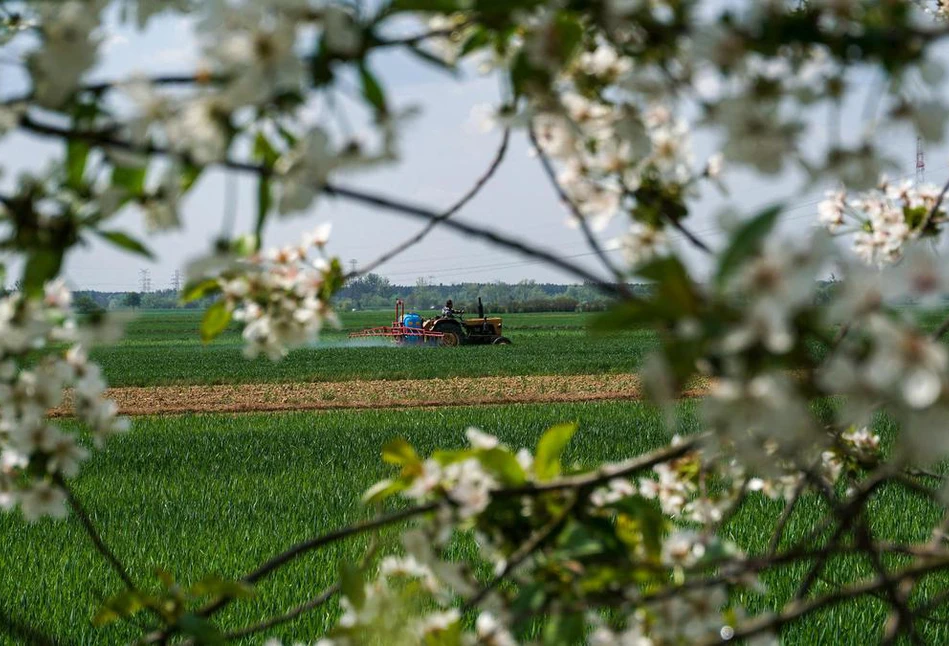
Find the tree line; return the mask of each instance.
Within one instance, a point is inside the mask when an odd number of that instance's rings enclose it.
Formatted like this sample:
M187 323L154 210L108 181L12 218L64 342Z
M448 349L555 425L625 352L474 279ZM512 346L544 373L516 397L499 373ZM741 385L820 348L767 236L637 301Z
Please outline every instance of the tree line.
M524 280L514 284L502 282L478 283L435 284L420 278L414 285L397 285L380 275L371 273L349 281L338 293L335 301L337 309L342 311L386 309L392 307L396 299L402 299L410 310L424 311L441 309L448 299L452 299L455 307L475 312L479 296L487 312L495 313L599 311L606 309L611 301L591 284L567 284L541 283L531 280ZM200 309L208 304L201 302L181 303L178 293L171 289L146 292L80 290L74 291L74 305L77 311L86 313L99 310L140 309ZM633 292L648 293L649 285L630 285Z

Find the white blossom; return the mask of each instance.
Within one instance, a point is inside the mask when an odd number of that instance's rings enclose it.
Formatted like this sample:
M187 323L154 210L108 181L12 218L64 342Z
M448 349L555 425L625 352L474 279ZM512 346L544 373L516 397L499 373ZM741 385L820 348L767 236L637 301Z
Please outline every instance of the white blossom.
M100 38L94 34L99 24L99 13L104 3L69 0L62 3L42 3L38 5L43 45L29 56L28 65L32 76L35 99L44 107L57 108L67 101L77 88L83 76L96 63Z
M168 124L166 129L169 140L177 151L187 155L196 163L200 165L211 164L223 159L228 145L226 126L229 116L229 110L219 98L212 96L192 100L183 107Z
M19 492L18 496L20 507L25 519L29 522L34 522L44 517L50 517L58 519L65 518L67 514L66 503L66 494L58 487L44 480L34 482L27 488Z
M323 18L323 44L330 53L345 57L350 57L358 54L363 45L363 36L358 26L349 12L341 6L333 4L326 8Z

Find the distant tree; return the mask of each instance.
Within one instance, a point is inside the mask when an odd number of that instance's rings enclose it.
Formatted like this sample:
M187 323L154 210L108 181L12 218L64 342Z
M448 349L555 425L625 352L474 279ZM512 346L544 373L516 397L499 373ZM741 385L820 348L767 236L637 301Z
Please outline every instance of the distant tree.
M133 308L137 308L141 306L142 302L142 297L140 293L134 292L130 292L125 295L123 302L123 306Z
M76 312L80 314L91 314L103 312L103 309L96 300L87 294L80 294L75 297L73 301L73 307Z

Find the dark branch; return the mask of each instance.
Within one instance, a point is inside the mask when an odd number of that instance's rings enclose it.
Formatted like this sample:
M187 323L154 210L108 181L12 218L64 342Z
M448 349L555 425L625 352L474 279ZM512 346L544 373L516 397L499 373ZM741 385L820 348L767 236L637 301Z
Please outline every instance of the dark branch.
M667 221L685 237L694 246L706 254L710 255L714 253L710 247L687 228L679 219L672 217L666 217Z
M234 640L264 631L291 621L305 613L321 606L331 599L340 589L339 583L334 583L315 597L295 607L283 614L249 626L230 632L225 635L226 640Z
M534 247L527 243L476 225L443 218L441 224L450 229L547 263L593 285L606 295L632 298L624 284L611 284L576 263L557 256L554 252ZM44 136L83 141L99 147L116 149L146 155L169 156L187 160L185 155L153 144L137 145L125 140L115 138L109 133L92 130L72 130L38 122L27 115L20 120L20 126L29 131ZM404 202L385 196L333 184L327 184L322 187L325 193L429 222L440 218L441 214L428 208ZM221 167L262 176L271 176L273 171L261 165L231 160L224 160L218 163Z
M494 497L507 497L539 494L548 492L572 489L582 490L596 487L616 478L623 477L681 457L695 450L707 436L703 434L691 437L676 445L665 447L619 463L605 465L592 473L564 477L547 482L536 483L505 489L494 493Z
M72 490L63 478L57 476L55 480L57 485L63 489L66 494L68 503L80 521L97 550L110 565L129 590L135 591L137 589L126 568L103 540L88 514Z
M500 146L490 166L469 191L451 207L436 218L432 220L415 235L384 254L377 259L358 271L352 272L346 276L347 280L370 273L380 266L396 257L421 241L442 222L451 217L467 205L482 189L494 175L499 168L507 152L510 136L510 130L505 128Z
M10 615L5 610L0 610L0 634L6 634L14 640L14 643L32 646L63 646L67 643L44 632L40 629Z
M253 584L265 578L281 567L310 552L353 536L362 534L423 515L436 509L441 503L436 501L398 511L351 525L300 543L273 557L242 578L243 583ZM230 603L230 599L221 599L207 606L200 611L201 616L211 616Z
M482 588L472 597L464 603L465 610L474 608L485 599L488 594L504 581L508 577L528 558L550 540L558 529L567 521L573 509L579 500L579 496L575 498L557 515L531 535L507 560L501 572L496 575L487 585Z
M557 177L556 172L550 160L539 144L532 123L528 130L530 140L537 154L546 175L561 201L571 213L583 233L588 245L600 260L604 267L608 269L615 277L619 285L625 286L625 280L622 272L610 259L591 230L586 218L569 196L561 185Z

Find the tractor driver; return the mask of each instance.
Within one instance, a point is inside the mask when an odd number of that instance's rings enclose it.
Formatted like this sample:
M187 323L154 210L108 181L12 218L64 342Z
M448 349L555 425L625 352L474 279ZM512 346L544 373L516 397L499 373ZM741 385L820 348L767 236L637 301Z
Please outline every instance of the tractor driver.
M442 310L442 316L452 318L456 315L463 313L463 310L455 310L453 307L453 301L450 299L448 299L445 306Z

